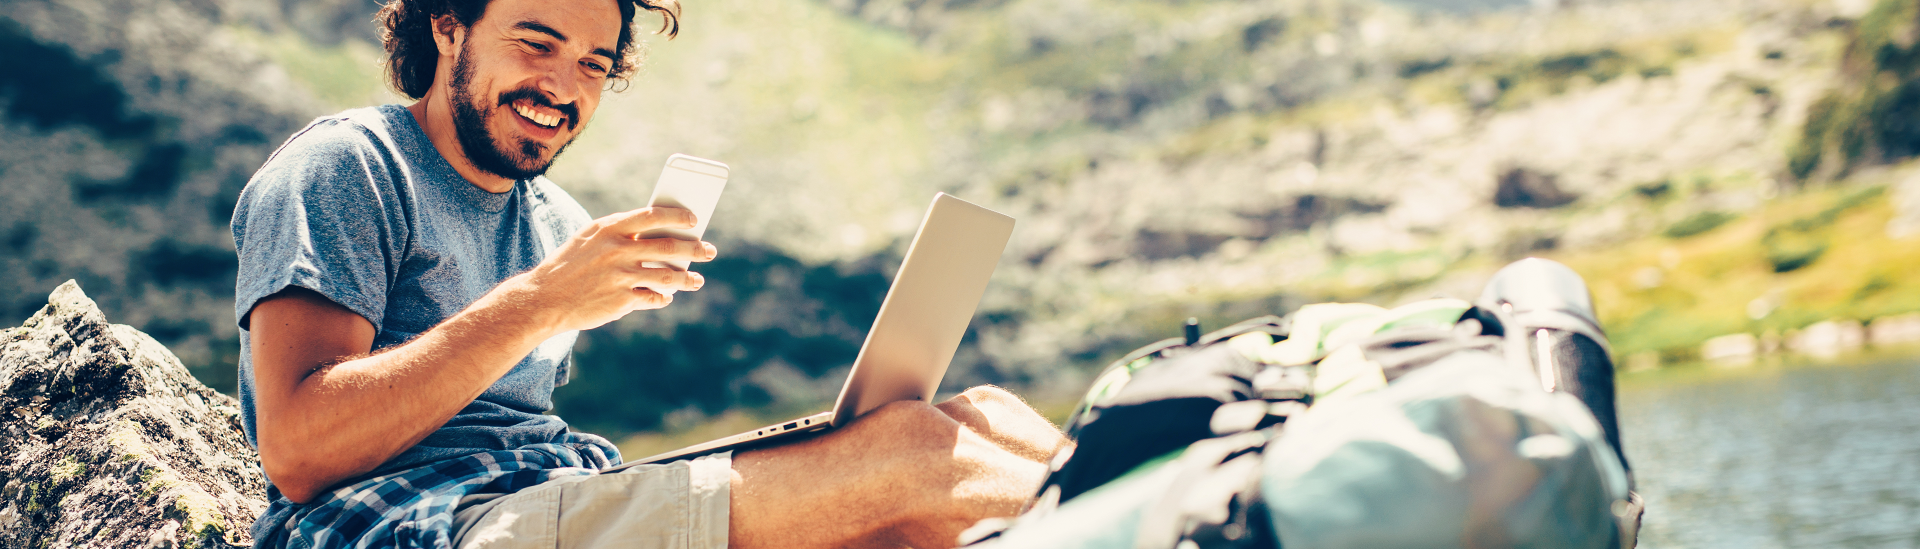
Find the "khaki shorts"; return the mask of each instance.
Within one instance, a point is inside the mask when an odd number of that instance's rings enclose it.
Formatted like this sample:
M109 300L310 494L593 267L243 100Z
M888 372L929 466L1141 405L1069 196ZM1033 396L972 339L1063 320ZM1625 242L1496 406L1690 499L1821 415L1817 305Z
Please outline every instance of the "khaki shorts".
M623 547L673 549L724 549L728 540L731 464L729 452L686 461L636 466L613 474L559 478L513 494L470 496L456 508L454 545L460 548L486 549Z

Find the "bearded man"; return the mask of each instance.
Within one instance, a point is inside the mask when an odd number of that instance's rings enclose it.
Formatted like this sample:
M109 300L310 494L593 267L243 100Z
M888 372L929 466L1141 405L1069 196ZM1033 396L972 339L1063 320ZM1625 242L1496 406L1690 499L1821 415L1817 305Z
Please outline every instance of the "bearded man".
M1033 492L1065 437L1011 393L979 387L936 406L913 402L890 404L837 431L793 444L599 474L619 461L618 451L602 437L570 431L561 418L546 414L554 387L567 381L571 347L578 333L635 312L668 306L672 297L646 288L698 291L705 281L698 273L642 266L646 262L711 260L718 252L711 243L635 237L650 228L694 226L693 214L677 208L645 208L594 219L543 173L592 118L603 92L630 75L637 60L631 21L637 12L660 14L669 37L678 33L680 8L669 0L392 0L380 13L391 85L416 102L351 110L314 121L274 153L243 190L231 224L241 263L235 302L241 337L242 420L270 481L270 505L253 529L259 547L742 547L949 546L961 529L984 517L1014 514Z

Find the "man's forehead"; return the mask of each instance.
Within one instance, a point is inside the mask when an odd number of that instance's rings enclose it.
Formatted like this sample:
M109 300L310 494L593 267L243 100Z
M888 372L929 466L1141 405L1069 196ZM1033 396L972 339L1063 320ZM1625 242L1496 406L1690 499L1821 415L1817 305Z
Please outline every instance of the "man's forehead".
M546 34L568 42L581 42L593 49L605 49L609 54L615 47L623 23L616 0L576 0L562 1L540 0L492 0L481 19L483 23L497 24L506 29L520 30Z

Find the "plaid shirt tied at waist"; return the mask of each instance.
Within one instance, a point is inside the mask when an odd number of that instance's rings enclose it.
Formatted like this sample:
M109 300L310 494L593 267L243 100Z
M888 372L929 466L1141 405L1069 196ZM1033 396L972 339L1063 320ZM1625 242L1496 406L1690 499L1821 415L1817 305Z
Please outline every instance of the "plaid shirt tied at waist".
M269 488L270 506L252 528L257 548L283 547L305 549L367 548L452 549L456 506L466 495L514 493L559 477L594 475L620 461L617 453L611 456L599 445L583 443L557 444L541 443L508 450L477 453L355 482L323 494L304 506L284 498L276 488Z

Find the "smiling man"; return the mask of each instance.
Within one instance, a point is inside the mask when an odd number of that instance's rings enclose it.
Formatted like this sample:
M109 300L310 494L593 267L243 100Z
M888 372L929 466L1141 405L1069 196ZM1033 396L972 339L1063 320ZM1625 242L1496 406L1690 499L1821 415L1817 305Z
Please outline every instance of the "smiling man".
M253 528L259 547L746 547L945 546L978 518L1015 513L1037 486L1046 460L1066 442L1058 431L1014 396L994 388L976 388L937 406L897 402L831 434L783 446L599 474L619 460L618 451L602 437L570 431L562 419L548 414L553 387L565 383L576 333L672 300L647 288L696 291L705 283L697 273L642 266L646 261L708 261L718 252L711 243L635 238L649 228L694 225L691 213L666 207L635 210L594 219L543 173L593 116L603 92L632 73L636 57L630 21L639 12L659 13L670 36L678 32L679 7L650 0L394 0L381 11L390 84L416 102L352 110L313 121L272 155L243 191L232 224L240 261L235 310L243 332L241 362L243 423L270 481L270 505Z

